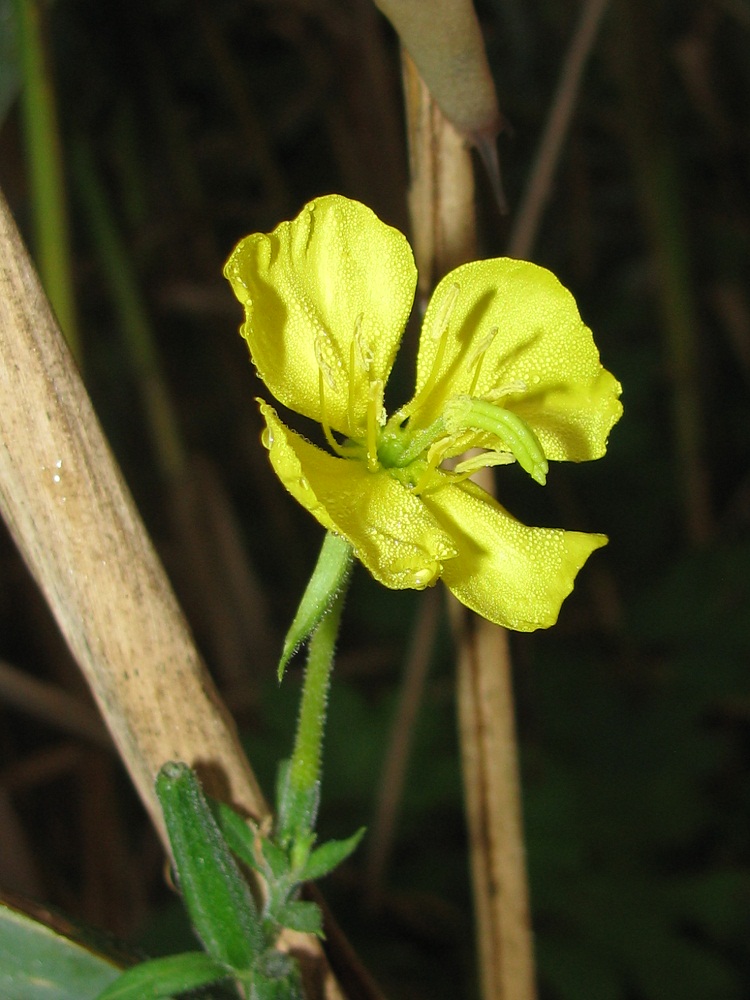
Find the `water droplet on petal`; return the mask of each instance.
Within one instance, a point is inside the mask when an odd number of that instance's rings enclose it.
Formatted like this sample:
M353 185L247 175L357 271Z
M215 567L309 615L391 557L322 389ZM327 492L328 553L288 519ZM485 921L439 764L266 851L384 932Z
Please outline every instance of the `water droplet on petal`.
M436 580L439 574L439 566L435 563L432 568L428 567L413 571L412 576L413 582L411 586L415 589L419 590L424 589Z

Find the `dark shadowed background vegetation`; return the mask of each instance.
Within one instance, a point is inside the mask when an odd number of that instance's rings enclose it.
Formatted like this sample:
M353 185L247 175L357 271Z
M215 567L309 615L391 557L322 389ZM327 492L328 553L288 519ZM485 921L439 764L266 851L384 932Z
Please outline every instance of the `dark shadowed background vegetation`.
M750 118L750 5L744 0L611 0L590 63L533 256L572 289L608 366L623 383L625 414L601 463L553 469L544 492L510 467L496 473L499 498L527 522L607 532L611 544L590 561L553 631L513 638L527 843L542 1000L735 1000L750 995L750 400ZM241 726L251 761L269 791L275 762L291 745L300 676L275 685L274 660L320 543L320 527L286 495L267 464L254 397L261 391L238 333L239 310L220 270L240 236L273 227L319 193L338 192L367 202L384 220L405 229L407 172L397 41L368 0L131 0L127 4L58 0L44 9L67 184L80 363L100 417L209 664ZM179 905L164 883L161 849L114 753L80 732L62 710L52 721L0 702L0 882L158 954L187 946ZM388 996L402 1000L472 997L474 989L472 921L455 720L450 636L444 622L438 630L390 863L377 885L367 878L367 846L323 885L327 899ZM348 607L331 704L320 833L340 837L374 821L378 785L418 596L384 591L358 569ZM484 0L478 5L507 128L499 141L510 216L499 215L484 175L477 174L481 255L502 255L579 9L572 1ZM84 685L5 532L0 539L0 660L86 698ZM0 0L0 183L29 244L35 245L34 207L10 35L12 3ZM406 399L412 379L408 352L392 391Z

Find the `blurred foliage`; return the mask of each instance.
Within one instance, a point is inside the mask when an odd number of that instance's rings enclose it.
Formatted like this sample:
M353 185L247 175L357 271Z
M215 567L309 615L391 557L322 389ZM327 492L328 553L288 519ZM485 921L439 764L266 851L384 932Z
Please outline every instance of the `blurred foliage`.
M590 467L553 469L544 492L509 468L498 471L500 495L524 520L608 532L611 545L591 561L553 631L514 639L528 849L542 1000L732 1000L750 991L746 927L750 908L750 433L749 160L750 8L744 0L613 0L589 67L534 256L574 291L608 366L623 383L626 412L604 460ZM274 660L320 543L318 528L283 492L267 467L253 397L259 390L237 331L239 312L219 272L236 239L292 216L313 195L335 191L363 200L391 223L406 228L406 167L395 38L367 0L134 0L126 6L59 0L44 8L66 164L86 380L110 440L163 555L205 654L244 730L251 759L269 790L273 764L291 745L298 693L294 671L279 690L273 679ZM185 946L160 869L160 850L123 775L110 756L50 726L3 708L0 778L17 818L16 887L157 951ZM438 636L386 883L366 906L365 847L322 886L334 911L389 996L403 1000L472 996L474 958L448 630ZM371 817L417 598L383 591L358 572L347 612L331 707L320 834L341 837ZM485 0L479 5L503 111L513 127L499 145L511 208L519 200L579 5ZM182 439L183 466L164 469L137 352L132 350L95 229L78 151L83 149L106 200L108 224L124 249L170 412ZM5 537L0 542L0 657L80 692L81 682ZM31 216L17 101L0 122L0 182L30 240ZM482 254L501 255L513 220L497 216L486 179L478 177ZM0 53L10 52L8 5L0 2ZM688 325L674 328L674 288ZM13 75L2 61L2 100ZM686 446L685 412L694 431Z

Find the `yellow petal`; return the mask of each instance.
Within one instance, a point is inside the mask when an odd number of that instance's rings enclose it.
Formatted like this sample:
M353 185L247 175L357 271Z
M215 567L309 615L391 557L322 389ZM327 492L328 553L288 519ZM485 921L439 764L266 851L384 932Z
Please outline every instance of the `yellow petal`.
M535 431L548 459L580 461L600 457L605 451L608 434L622 412L619 383L602 366L590 330L584 325L572 296L549 271L531 263L503 258L467 263L447 275L436 288L425 315L418 356L416 396L407 409L416 425L426 426L438 416L448 398L465 392L477 397L491 397L493 392L510 388L518 390L496 401L521 416Z
M241 241L230 256L224 272L247 315L241 331L248 343L253 361L269 390L286 406L319 421L325 418L330 426L348 436L363 436L371 384L379 380L385 383L412 307L417 275L409 243L401 233L381 222L369 208L336 194L311 201L293 221L280 224L270 235L255 234ZM320 406L321 374L325 401L325 414Z
M363 461L335 457L321 450L285 426L268 404L260 403L267 427L264 437L273 467L287 489L324 527L341 535L350 542L356 555L379 582L393 589L421 589L435 583L443 571L444 562L457 554L450 536L440 527L419 499L382 468L370 473Z
M466 481L424 495L423 500L445 531L453 537L459 551L457 558L445 564L443 578L446 585L461 602L492 622L517 631L530 631L551 626L556 622L561 605L572 589L576 575L590 554L607 542L606 536L524 526L514 518L491 497L473 483Z

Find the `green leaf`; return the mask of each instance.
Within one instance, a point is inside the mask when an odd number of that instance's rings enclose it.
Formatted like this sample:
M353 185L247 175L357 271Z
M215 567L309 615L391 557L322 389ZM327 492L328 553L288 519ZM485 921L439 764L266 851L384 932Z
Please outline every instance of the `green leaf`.
M0 903L0 996L5 1000L94 1000L103 989L120 975L121 970L115 963L73 939L68 934L54 928L5 903Z
M318 879L329 873L355 851L367 828L363 827L350 837L344 840L330 840L313 851L304 867L299 874L299 881L310 881Z
M291 901L280 908L275 916L282 926L298 931L323 936L322 921L322 916L319 906L313 902L299 901Z
M228 978L231 974L224 965L202 952L189 952L181 954L150 960L127 970L98 996L96 1000L166 1000L174 995Z
M273 876L277 880L282 878L289 873L290 865L288 855L286 851L281 848L270 839L264 838L261 843L261 849L265 860Z
M282 679L287 665L295 651L309 638L328 610L346 582L352 561L352 549L349 543L340 536L327 531L315 569L304 593L295 617L285 639L282 655L278 669L278 678Z
M256 858L255 853L255 838L257 834L257 827L245 819L226 804L209 797L208 802L212 813L228 846L234 855L254 871L263 874L263 869Z
M243 971L251 968L255 956L262 945L262 935L256 908L249 890L226 844L195 775L185 763L169 762L162 767L156 781L156 791L163 810L184 902L196 931L210 955L230 968Z

